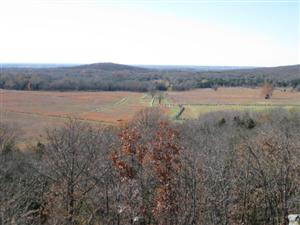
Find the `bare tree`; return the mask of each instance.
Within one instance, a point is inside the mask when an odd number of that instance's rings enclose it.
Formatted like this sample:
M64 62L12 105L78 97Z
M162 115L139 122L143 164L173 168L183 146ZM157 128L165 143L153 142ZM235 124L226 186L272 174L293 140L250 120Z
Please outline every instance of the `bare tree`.
M219 86L216 84L215 83L212 87L213 90L216 91L218 90Z
M41 195L45 186L43 178L38 175L33 167L32 161L35 156L29 152L24 153L18 150L16 143L18 139L18 132L16 127L6 124L1 123L0 126L0 224L4 225L9 224L21 225L22 224L39 224L43 223L45 218L41 213L42 200Z
M265 99L270 99L272 96L274 89L274 88L273 84L269 83L265 83L262 87L262 88L261 92Z
M150 85L149 89L148 87L148 91L151 97L154 98L157 92L157 90L155 86L156 85L151 84L153 85Z
M273 225L288 224L288 213L297 210L297 204L300 188L299 184L300 174L300 163L299 159L300 155L299 148L299 133L295 129L295 122L299 125L297 119L293 122L282 115L278 114L271 116L271 119L276 119L270 124L264 125L260 130L257 136L247 140L241 146L240 153L241 179L243 184L243 206L241 212L243 212L241 222L248 224L271 224Z
M161 104L163 99L164 99L164 95L161 91L158 96L157 96L159 104Z
M96 130L91 127L76 120L71 119L61 128L49 131L47 136L48 142L45 147L43 155L42 165L41 171L51 182L49 191L45 195L47 212L49 212L51 220L51 224L74 224L85 221L89 220L83 216L78 214L78 210L81 208L83 203L88 204L88 194L95 189L105 174L106 170L104 160L105 155L101 147L102 134L101 130Z
M174 123L166 119L158 108L149 108L138 113L132 121L123 127L101 127L101 128L71 119L62 127L48 131L47 139L24 153L20 152L14 144L2 144L16 142L17 136L13 127L1 124L1 146L0 159L0 223L5 224L33 224L58 225L62 224L95 225L159 225L229 225L233 224L256 225L287 225L287 214L298 212L300 205L300 132L300 114L296 111L274 110L262 113L246 112L220 112L207 114L198 119Z

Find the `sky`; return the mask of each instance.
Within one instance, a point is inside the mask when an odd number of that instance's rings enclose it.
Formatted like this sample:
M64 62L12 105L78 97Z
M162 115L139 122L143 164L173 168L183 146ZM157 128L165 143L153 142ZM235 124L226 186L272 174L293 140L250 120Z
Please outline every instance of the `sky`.
M92 0L0 0L0 62L5 63L76 63L80 64L102 62L110 62L126 64L173 65L244 66L274 66L300 64L300 29L299 0L218 0Z

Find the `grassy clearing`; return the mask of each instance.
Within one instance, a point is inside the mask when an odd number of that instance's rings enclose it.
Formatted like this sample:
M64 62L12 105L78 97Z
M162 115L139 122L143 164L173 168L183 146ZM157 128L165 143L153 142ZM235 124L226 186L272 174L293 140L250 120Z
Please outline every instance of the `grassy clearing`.
M210 112L223 111L260 111L271 110L279 107L278 105L186 105L185 107L186 109L181 118L184 119L192 118L196 118L202 115ZM286 109L289 110L300 110L300 106L290 105L281 105L280 108Z
M185 109L181 117L181 119L195 118L209 112L220 111L233 111L252 110L256 111L269 110L280 107L279 108L300 110L300 92L285 91L278 89L275 90L271 99L267 100L264 99L259 88L254 89L252 88L221 88L217 91L210 89L203 89L181 92L172 92L168 93L167 97L171 105L171 116L174 116L179 110L178 104L184 105Z

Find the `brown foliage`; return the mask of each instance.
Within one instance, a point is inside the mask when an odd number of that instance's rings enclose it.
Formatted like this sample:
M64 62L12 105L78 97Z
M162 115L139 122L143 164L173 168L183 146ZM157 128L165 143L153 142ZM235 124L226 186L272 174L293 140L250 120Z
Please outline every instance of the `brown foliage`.
M142 142L141 140L143 140L141 131L134 127L127 127L122 130L119 136L122 145L110 155L114 167L119 173L122 181L129 181L134 179L138 179L137 175L139 171L143 171L143 174L148 174L152 180L156 181L156 186L151 191L153 196L152 201L153 208L152 211L154 218L161 224L168 224L169 218L173 219L172 214L176 214L179 208L176 189L176 174L180 171L181 167L180 158L179 158L181 147L178 142L179 138L177 131L170 127L167 122L160 122L154 138L155 139ZM141 209L146 208L142 204Z

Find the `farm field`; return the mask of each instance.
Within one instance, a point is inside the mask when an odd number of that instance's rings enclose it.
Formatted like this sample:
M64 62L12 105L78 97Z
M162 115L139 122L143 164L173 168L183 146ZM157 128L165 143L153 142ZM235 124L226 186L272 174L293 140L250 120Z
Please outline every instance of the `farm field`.
M69 117L76 117L82 120L97 123L112 125L117 125L124 121L128 121L139 111L147 107L155 106L159 105L157 99L152 99L150 95L146 93L124 92L58 92L36 91L23 91L1 90L0 95L0 105L1 121L14 123L19 129L23 138L23 141L36 139L43 136L46 127L54 127L61 124ZM271 109L275 107L281 107L289 109L295 108L300 110L300 93L291 91L275 90L271 99L265 100L261 93L260 89L240 88L220 88L216 91L209 89L203 89L180 92L166 92L160 106L172 119L179 110L179 105L182 105L185 109L180 118L182 119L195 118L202 114L213 111L236 110L260 110Z
M181 117L182 119L195 118L202 114L214 111L224 111L228 110L232 111L239 110L266 110L279 107L287 109L300 109L300 92L295 92L289 89L286 90L282 89L275 89L271 98L272 99L264 99L264 95L262 93L260 88L242 88L220 88L216 91L209 89L202 89L180 92L172 92L168 93L168 99L176 105L181 105L185 107L185 110Z
M148 106L151 98L145 94L141 93L127 92L56 92L34 91L18 91L2 90L0 94L0 105L1 121L14 123L20 130L21 134L24 139L33 139L44 133L46 127L54 127L63 123L68 117L75 117L81 120L89 121L94 123L111 124L117 124L122 121L127 121L131 119L135 113Z

